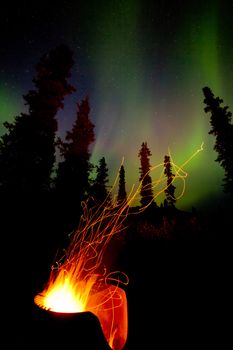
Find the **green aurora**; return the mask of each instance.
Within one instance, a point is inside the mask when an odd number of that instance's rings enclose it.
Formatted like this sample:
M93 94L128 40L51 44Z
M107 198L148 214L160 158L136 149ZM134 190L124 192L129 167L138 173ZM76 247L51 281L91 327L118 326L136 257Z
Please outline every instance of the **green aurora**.
M69 38L75 52L75 36L83 34L83 56L76 53L75 59L78 66L87 68L87 72L81 72L87 80L85 87L81 87L75 70L73 78L80 98L89 93L91 108L91 117L95 124L96 140L92 154L92 162L96 164L101 157L105 156L108 165L111 185L116 177L123 157L126 174L126 185L129 192L133 184L138 184L139 172L139 161L138 154L141 144L146 141L152 153L151 162L152 166L162 163L165 155L170 151L174 161L179 167L198 150L204 141L204 149L186 165L184 170L188 173L185 193L177 203L177 208L190 209L194 206L199 207L207 201L214 201L217 196L223 201L222 186L223 171L215 160L217 156L213 149L214 139L208 132L210 128L209 117L204 111L202 88L209 85L215 95L223 98L225 104L233 112L233 79L231 38L232 38L232 23L221 15L222 5L217 1L193 1L178 8L172 3L169 11L162 1L148 3L147 7L142 0L130 1L103 1L93 8L87 2L80 10L79 18L84 18L82 22L74 20L79 7L75 5L69 10L69 19L64 30L69 43ZM22 95L3 86L0 90L1 105L0 110L0 121L10 120L22 111L23 105ZM76 107L74 102L72 106L65 107L63 114L59 113L58 119L60 127L59 134L65 134L63 121L69 113L69 122L64 123L66 128L72 125ZM182 183L177 179L177 196L181 191ZM155 172L151 174L154 181L159 174ZM1 124L0 130L2 134L5 130ZM157 198L158 204L164 198ZM171 14L176 11L176 16Z
M120 7L112 9L112 17L109 13L110 8L105 8L95 19L93 30L90 34L93 39L93 74L95 74L95 94L98 98L97 106L94 112L98 117L98 133L93 158L96 162L101 153L105 155L111 171L111 183L116 175L123 155L125 159L126 179L129 191L133 183L138 184L138 169L140 165L137 156L141 143L146 140L152 152L151 166L162 163L164 156L170 149L174 162L178 165L182 165L200 146L204 141L204 148L184 169L188 174L185 194L177 203L178 208L190 208L198 205L203 201L214 198L221 190L221 182L224 174L219 164L215 162L216 154L213 150L214 140L208 133L210 128L209 121L209 116L204 113L202 89L205 85L210 86L214 93L224 98L224 103L229 104L232 100L225 101L227 87L225 83L227 79L222 72L221 68L224 64L224 52L220 45L223 33L220 32L221 24L219 16L219 5L217 1L213 1L210 9L207 3L200 8L190 8L172 36L166 41L167 31L164 36L160 29L154 38L148 38L146 30L143 37L140 33L142 17L139 1L128 1L127 12ZM181 192L183 184L179 179L176 183L177 189L177 195ZM151 176L156 182L156 173Z

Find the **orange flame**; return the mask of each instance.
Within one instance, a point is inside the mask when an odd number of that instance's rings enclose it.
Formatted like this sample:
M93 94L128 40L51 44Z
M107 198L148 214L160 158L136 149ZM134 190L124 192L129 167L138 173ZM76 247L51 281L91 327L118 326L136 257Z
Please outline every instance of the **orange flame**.
M113 235L122 230L122 224L126 216L128 209L128 203L124 203L118 207L111 205L103 205L99 208L95 210L88 208L88 203L83 203L83 214L78 229L71 236L71 242L63 257L52 268L48 283L43 292L36 295L34 300L37 305L45 309L56 312L72 313L77 312L91 311L98 317L105 337L112 349L117 350L121 350L125 343L127 338L127 304L125 292L119 287L119 283L128 284L128 278L125 274L116 272L107 275L106 270L101 271L103 255L104 251Z

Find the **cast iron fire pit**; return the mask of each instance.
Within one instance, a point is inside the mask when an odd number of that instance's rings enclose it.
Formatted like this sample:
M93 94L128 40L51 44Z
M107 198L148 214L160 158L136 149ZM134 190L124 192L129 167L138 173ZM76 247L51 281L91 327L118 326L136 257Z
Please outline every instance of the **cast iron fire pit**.
M92 312L70 313L61 313L45 310L34 304L33 310L32 331L29 337L30 339L30 344L28 344L28 349L50 349L55 350L60 349L97 350L111 350L103 334L98 318Z

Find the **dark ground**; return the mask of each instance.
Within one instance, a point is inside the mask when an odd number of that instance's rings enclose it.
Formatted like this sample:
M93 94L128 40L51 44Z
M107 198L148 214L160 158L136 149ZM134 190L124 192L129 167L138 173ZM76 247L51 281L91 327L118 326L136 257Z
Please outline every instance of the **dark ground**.
M128 338L124 350L145 349L154 349L159 350L175 348L179 349L204 348L228 349L230 330L230 301L232 301L231 273L232 257L232 248L230 240L216 239L216 232L211 239L153 239L139 235L125 240L115 265L128 275L130 281L128 285L124 287L128 302ZM74 349L93 349L85 344L80 348L80 337L86 334L84 330L80 332L72 326L65 331L61 331L59 327L54 329L50 324L38 326L35 320L37 312L33 303L34 296L40 291L47 280L47 276L55 251L44 247L50 246L46 240L46 232L38 242L33 235L24 239L17 230L13 233L5 232L5 240L2 258L2 282L3 332L2 339L4 344L2 349L38 349L46 345L52 333L59 340L56 344L52 342L51 348L55 349L72 347ZM98 326L93 325L92 321L85 321L92 328L94 333L99 332ZM40 230L39 223L35 223L34 229ZM101 350L100 343L94 350ZM47 327L47 336L45 337L44 327ZM69 335L69 344L67 344L67 331ZM94 335L90 333L89 338L93 339ZM211 236L209 231L206 237Z
M220 349L226 348L224 344L229 337L227 328L229 313L228 299L230 292L230 275L226 274L230 266L224 266L224 261L218 259L222 253L215 244L194 245L190 242L184 244L167 242L142 243L137 242L124 259L125 271L130 279L129 285L124 288L127 293L129 325L128 338L125 349L168 349L172 347L186 349L193 348L210 348L214 346ZM21 277L16 270L10 284L6 285L7 301L11 303L9 309L4 300L2 304L8 308L5 322L9 334L6 348L34 349L37 341L36 337L43 338L43 333L36 329L33 312L37 312L31 303L34 296L34 285L36 276L29 272L30 266ZM70 336L73 341L73 348L76 347L78 334L74 331ZM55 336L64 336L58 332ZM8 291L13 285L14 289ZM47 342L47 338L43 341Z
M175 348L184 349L197 348L225 348L223 345L227 331L223 328L228 307L227 300L227 290L230 285L226 275L227 267L224 271L223 261L219 261L218 258L222 252L213 243L201 245L193 242L179 243L175 242L154 242L158 244L139 244L133 254L133 267L129 261L129 271L132 271L131 282L128 287L129 323L129 333L126 349L166 349Z

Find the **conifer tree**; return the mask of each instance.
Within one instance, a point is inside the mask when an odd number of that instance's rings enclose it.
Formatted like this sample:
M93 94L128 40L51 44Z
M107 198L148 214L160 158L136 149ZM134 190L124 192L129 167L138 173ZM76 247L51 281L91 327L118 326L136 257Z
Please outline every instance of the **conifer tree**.
M101 204L105 201L109 202L110 200L110 195L108 189L107 191L108 175L108 170L107 165L105 159L105 157L102 157L99 161L99 165L96 166L97 172L96 177L93 183L91 192L94 199L96 205L100 205Z
M139 168L140 172L140 176L139 181L141 181L141 191L140 189L141 200L140 200L142 207L147 206L153 202L153 196L152 181L151 177L149 173L151 167L149 157L152 155L147 145L147 142L143 142L141 146L141 148L138 155L140 158L141 167Z
M231 123L232 113L228 110L229 106L222 107L223 100L218 97L216 98L209 87L204 87L203 92L205 97L204 102L206 105L204 111L211 114L210 118L211 130L208 132L216 137L214 149L218 154L216 161L220 163L223 168L225 172L225 177L223 180L224 191L232 195L233 195L233 162L232 158L233 150L233 126Z
M36 76L33 80L36 89L30 91L24 97L25 103L28 107L29 111L16 117L13 123L4 122L7 132L1 137L0 144L0 186L2 190L15 193L33 193L48 190L50 186L50 178L55 160L55 136L57 129L56 112L63 107L63 103L64 97L74 91L74 87L67 82L73 63L72 53L67 46L61 45L42 57L36 68Z
M63 107L63 102L66 95L75 90L68 82L73 64L73 55L69 48L61 45L42 57L36 68L36 75L33 80L34 88L24 98L29 112L22 113L15 118L14 122L5 124L7 131L0 139L0 177L1 213L4 218L3 225L3 232L7 232L14 242L15 250L13 254L19 265L23 267L28 258L34 268L39 260L43 272L43 266L51 263L50 257L54 252L58 237L56 228L57 212L50 189L51 175L55 161L57 123L56 118L57 111Z
M121 165L119 173L119 185L117 199L117 204L121 204L127 200L127 195L125 187L125 172L124 167L125 166Z
M164 173L167 178L167 186L165 190L164 190L166 197L166 202L168 206L173 207L176 201L175 195L175 191L176 187L173 184L174 175L172 172L172 168L169 156L165 155L164 160Z
M69 198L75 197L75 201L79 202L84 199L88 192L89 186L89 175L92 168L90 161L91 152L90 151L91 144L95 141L94 125L90 119L90 109L88 97L84 98L80 104L77 104L77 117L71 131L67 131L65 143L60 140L59 146L64 160L59 163L57 174L57 187L59 191L66 193Z
M71 131L68 131L64 142L60 140L59 145L64 160L59 163L57 171L57 176L55 180L57 194L62 200L64 209L63 214L70 227L77 225L81 212L81 202L86 199L89 193L89 177L92 167L90 160L91 153L90 148L95 139L94 129L94 125L90 119L90 109L88 97L87 97L81 101L83 102L77 104L77 117Z

